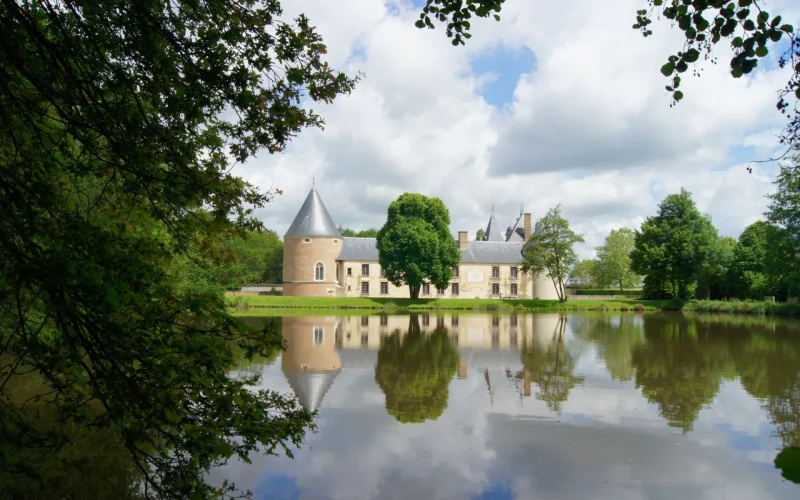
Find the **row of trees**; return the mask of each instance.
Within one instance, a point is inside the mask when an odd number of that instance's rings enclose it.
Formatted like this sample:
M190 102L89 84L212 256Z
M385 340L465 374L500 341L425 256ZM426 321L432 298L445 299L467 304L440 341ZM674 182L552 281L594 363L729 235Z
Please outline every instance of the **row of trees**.
M769 196L771 202L764 221L758 221L745 228L738 241L728 237L720 237L709 217L699 213L688 191L682 189L680 193L667 196L660 205L657 215L648 218L636 233L634 247L630 254L631 270L644 276L644 295L650 298L755 299L762 300L766 296L775 296L779 301L798 295L798 279L800 275L798 252L800 237L800 207L797 203L800 177L796 164L781 166L776 193Z
M800 263L798 256L800 240L800 174L796 156L791 164L781 166L775 194L768 196L771 201L765 220L755 222L744 229L738 240L720 236L709 217L700 213L689 192L684 189L668 196L660 203L657 214L647 218L637 231L626 228L612 230L602 246L596 248L596 258L576 262L568 274L572 285L602 288L613 286L623 289L644 283L643 293L646 298L709 299L762 299L766 296L775 296L779 301L800 295Z

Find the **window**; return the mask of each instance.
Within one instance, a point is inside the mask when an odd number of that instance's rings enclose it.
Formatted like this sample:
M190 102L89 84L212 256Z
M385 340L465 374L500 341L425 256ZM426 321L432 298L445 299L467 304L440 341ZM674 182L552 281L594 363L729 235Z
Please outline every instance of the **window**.
M425 326L429 326L430 320L429 315L427 314L423 314L422 317L422 325Z
M499 268L498 266L494 266L493 268L492 266L492 278L499 278Z
M451 335L451 337L456 346L457 344L458 346L459 337L458 332L453 332Z
M381 282L380 287L380 293L385 295L388 294L388 282Z
M451 286L451 295L456 296L460 295L459 294L459 284L457 283L452 283Z
M367 276L369 276L369 264L362 264L362 275Z
M425 295L430 295L430 284L426 283L425 282L422 286L422 294Z
M499 347L499 332L493 332L492 335L492 347L495 348Z
M498 316L494 316L493 318L492 316L492 326L496 327L499 326L500 319Z
M352 269L353 268L349 267L347 269L347 276L352 276Z
M314 345L317 347L322 346L324 343L324 327L320 326L314 326Z
M511 283L510 286L510 295L515 296L517 296L518 292L518 287L517 283Z
M381 315L380 318L380 325L383 326L387 326L388 324L388 316L384 315Z
M518 319L517 315L511 315L510 320L510 326L512 327L516 327L518 324Z
M437 295L445 296L445 289L441 289L437 288Z
M459 322L459 320L458 316L452 316L451 319L451 326L458 326Z
M511 278L517 278L518 276L518 267L512 267L511 266L510 271Z
M334 244L338 244L339 240L338 239L334 239L333 242Z
M386 276L385 271L385 269L381 267L380 271L380 275L381 277L385 277Z
M321 262L317 262L315 266L315 280L318 281L324 281L325 277L325 270L324 266Z
M361 345L363 346L367 346L368 344L368 337L369 337L368 333L362 333L361 336Z
M437 327L439 328L443 328L444 326L444 317L440 316L438 316L437 319Z
M460 277L459 276L459 266L454 266L453 269L453 276L456 278Z
M303 241L303 243L307 243L305 244L311 243L311 239L309 238L304 238Z
M492 295L499 295L500 291L500 288L499 283L493 283L492 286Z
M368 326L369 324L369 316L362 316L360 320L361 324L361 326Z
M367 281L363 281L361 284L361 294L364 295L369 295L369 282Z

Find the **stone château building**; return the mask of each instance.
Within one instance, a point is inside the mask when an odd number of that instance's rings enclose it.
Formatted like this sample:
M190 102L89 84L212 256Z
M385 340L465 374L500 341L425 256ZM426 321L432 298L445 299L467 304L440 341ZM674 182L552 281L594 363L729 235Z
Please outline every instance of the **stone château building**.
M385 278L380 268L375 238L342 237L316 189L312 188L284 237L283 294L289 296L390 297L409 297L408 286L396 287ZM420 291L420 298L507 298L556 300L559 296L550 278L544 275L532 277L521 271L522 250L533 231L530 213L521 213L514 224L503 232L492 209L483 240L470 242L467 231L458 231L458 243L462 260L453 270L453 277L448 288L440 290L424 283Z

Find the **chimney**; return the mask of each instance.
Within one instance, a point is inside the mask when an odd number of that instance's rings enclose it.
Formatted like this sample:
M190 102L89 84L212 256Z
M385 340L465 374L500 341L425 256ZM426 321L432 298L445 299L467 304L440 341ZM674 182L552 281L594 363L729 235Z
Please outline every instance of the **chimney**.
M524 237L526 241L529 239L532 233L532 228L531 213L523 213L523 223Z
M459 231L458 236L459 250L467 250L468 248L468 231Z

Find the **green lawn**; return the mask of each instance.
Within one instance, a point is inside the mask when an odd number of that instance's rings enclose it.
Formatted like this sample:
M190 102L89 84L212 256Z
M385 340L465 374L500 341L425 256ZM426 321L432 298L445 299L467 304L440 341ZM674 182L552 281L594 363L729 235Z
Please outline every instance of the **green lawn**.
M338 310L473 310L477 311L514 310L546 311L551 310L658 310L667 308L666 301L618 300L579 300L563 303L553 300L509 300L487 299L430 299L368 298L352 297L346 298L324 297L251 296L237 297L230 297L231 304L239 304L237 308L241 314L250 314L262 309L315 309Z
M548 300L451 299L362 298L263 296L228 297L231 305L236 308L235 314L244 316L279 315L307 315L349 312L353 313L377 311L455 310L466 311L656 311L661 310L777 316L800 317L800 304L759 302L709 301L645 300L631 299L603 300L573 300L566 303Z

